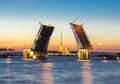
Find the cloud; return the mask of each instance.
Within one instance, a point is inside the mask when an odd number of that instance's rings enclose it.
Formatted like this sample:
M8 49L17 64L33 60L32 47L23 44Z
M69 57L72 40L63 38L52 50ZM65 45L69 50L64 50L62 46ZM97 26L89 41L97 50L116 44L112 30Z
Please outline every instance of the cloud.
M0 3L0 4L8 6L24 6L32 4L34 0L6 0Z

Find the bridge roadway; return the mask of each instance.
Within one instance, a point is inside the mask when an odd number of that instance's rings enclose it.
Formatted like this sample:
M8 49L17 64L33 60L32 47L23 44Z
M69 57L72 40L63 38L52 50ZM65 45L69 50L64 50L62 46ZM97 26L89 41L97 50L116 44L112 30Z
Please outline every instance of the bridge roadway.
M12 51L0 51L0 56L5 55L18 56L22 56L23 52L23 50L16 50Z
M112 51L112 50L90 50L89 53L90 56L100 56L100 55L113 55L113 56L117 56L120 53L120 51L115 51L116 50ZM8 55L22 56L23 55L23 50L14 50L14 51L0 51L0 56L3 55L7 54ZM58 53L51 53L51 55L60 55ZM77 55L77 53L76 54L74 53L73 55ZM47 54L50 55L50 53ZM72 55L72 54L71 54ZM69 56L69 55L68 56Z
M120 51L110 50L91 50L89 51L90 53L89 52L90 56L100 56L104 55L117 56L118 54L119 52L120 54Z

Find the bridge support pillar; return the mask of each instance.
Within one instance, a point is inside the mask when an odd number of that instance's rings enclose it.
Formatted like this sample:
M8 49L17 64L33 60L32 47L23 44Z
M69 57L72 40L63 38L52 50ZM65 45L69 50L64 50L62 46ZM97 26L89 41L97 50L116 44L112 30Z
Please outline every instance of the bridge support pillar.
M81 60L89 60L89 51L86 49L80 49L78 52L78 59Z
M30 49L24 49L23 52L23 58L32 58L33 52L32 53Z
M33 57L33 59L47 59L47 53L43 52L34 52Z
M47 57L47 53L43 52L35 52L29 49L25 49L24 51L23 49L23 58L27 58L26 59L28 58L39 59L46 59Z

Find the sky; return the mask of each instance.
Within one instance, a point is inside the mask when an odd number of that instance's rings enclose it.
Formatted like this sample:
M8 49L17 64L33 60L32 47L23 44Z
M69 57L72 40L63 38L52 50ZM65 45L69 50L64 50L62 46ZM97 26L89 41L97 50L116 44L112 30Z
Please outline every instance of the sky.
M79 18L79 19L80 20L75 23L82 24L85 20L88 23L83 25L85 31L94 49L116 50L120 50L120 32L119 34L120 28L120 0L0 0L0 48L7 47L5 48L24 49L26 42L27 48L31 48L32 44L37 33L40 27L39 23L38 25L39 20L42 24L50 24L54 26L55 28L51 37L51 39L49 45L48 50L58 50L59 48L61 32L62 32L63 36L63 45L64 49L68 48L71 50L77 50L77 48L74 36L71 28L72 27L68 24L74 20L74 19Z

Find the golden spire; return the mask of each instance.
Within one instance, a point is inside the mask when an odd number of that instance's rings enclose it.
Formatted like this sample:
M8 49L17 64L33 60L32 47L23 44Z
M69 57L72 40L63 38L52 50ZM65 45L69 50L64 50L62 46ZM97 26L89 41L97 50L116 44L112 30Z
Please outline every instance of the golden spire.
M62 38L62 31L61 33L61 37L60 41L59 52L63 53L63 49Z

